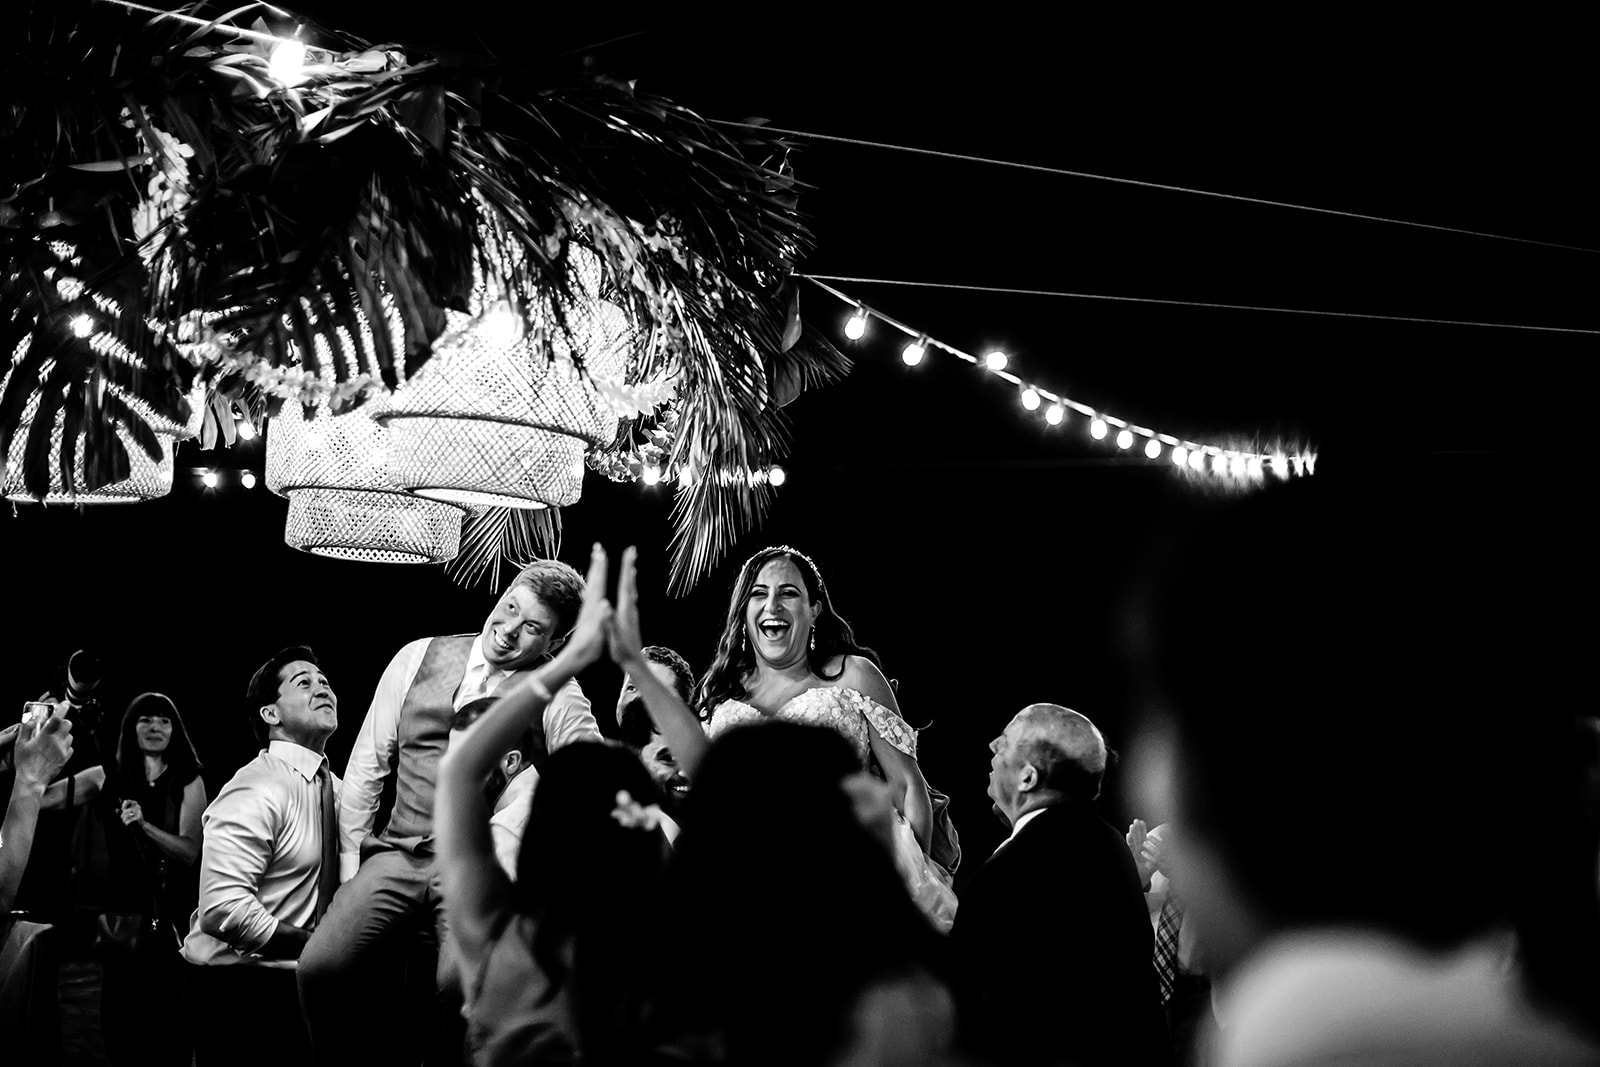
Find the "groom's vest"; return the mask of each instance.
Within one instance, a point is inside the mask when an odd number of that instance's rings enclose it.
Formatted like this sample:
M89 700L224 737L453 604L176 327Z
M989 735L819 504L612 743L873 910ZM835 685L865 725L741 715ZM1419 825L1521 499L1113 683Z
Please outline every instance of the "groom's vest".
M395 796L387 825L379 835L368 835L362 849L363 856L392 847L419 856L433 856L433 813L438 764L448 744L454 713L453 699L462 682L477 634L432 638L402 704L398 722Z

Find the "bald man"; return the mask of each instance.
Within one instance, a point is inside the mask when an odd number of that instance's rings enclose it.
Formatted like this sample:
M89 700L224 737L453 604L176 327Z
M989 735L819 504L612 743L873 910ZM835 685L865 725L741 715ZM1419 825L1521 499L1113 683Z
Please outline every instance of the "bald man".
M973 878L962 898L951 937L959 968L963 1032L972 1051L1002 1064L1145 1065L1171 1062L1152 957L1153 938L1138 873L1122 836L1094 810L1110 752L1101 733L1086 716L1054 704L1033 704L1019 712L993 742L988 794L1011 834Z

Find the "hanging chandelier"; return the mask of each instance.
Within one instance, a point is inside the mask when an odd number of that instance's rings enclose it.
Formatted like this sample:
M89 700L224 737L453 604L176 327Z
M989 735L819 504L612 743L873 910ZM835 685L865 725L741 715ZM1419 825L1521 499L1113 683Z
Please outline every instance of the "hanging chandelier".
M593 381L621 382L628 365L636 335L623 309L599 297L601 266L593 252L574 246L569 251L571 288L575 298L563 309L564 325L548 310L525 323L506 302L492 304L473 318L459 317L456 327L436 342L432 360L374 416L389 430L388 475L392 482L424 497L475 507L543 508L568 506L580 498L586 449L613 438L619 418ZM579 359L587 375L576 370Z
M457 556L465 510L449 503L419 498L393 485L385 475L385 431L365 408L335 415L325 401L309 420L292 404L268 423L266 473L268 489L290 500L283 540L292 547L318 555L359 561L396 563L440 563Z

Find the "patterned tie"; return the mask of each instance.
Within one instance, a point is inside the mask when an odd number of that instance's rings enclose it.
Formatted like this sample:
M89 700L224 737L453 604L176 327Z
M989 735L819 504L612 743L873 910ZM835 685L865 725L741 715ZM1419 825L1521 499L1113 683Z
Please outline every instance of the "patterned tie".
M339 883L338 824L338 809L333 787L333 777L325 759L315 775L319 784L321 811L321 863L317 884L317 899L315 915L319 922L326 911Z
M1159 914L1155 936L1154 963L1158 978L1162 1003L1166 1004L1172 997L1178 966L1179 933L1181 926L1183 911L1169 892Z

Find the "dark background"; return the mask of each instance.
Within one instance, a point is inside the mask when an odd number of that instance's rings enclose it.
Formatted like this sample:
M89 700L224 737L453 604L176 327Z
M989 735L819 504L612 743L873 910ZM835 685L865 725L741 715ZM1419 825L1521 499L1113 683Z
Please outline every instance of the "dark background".
M508 13L484 0L429 6L307 4L315 17L375 40L415 40L497 52L533 66L591 62L716 118L766 117L773 125L1598 248L1592 63L1579 64L1576 25L1555 22L1394 24L1349 13L1343 23L1179 23L1152 15L1116 25L1057 14L1022 20L976 8L957 21L911 12L890 26L862 11L747 11L730 20L632 18L612 8ZM955 796L955 817L972 856L1000 839L984 798L988 741L1023 704L1047 699L1085 711L1126 751L1147 698L1124 638L1129 602L1161 544L1194 528L1227 496L1088 438L1082 419L1051 429L1005 385L937 351L913 371L897 359L904 337L876 323L847 381L794 402L790 478L769 521L688 597L665 597L668 491L587 477L582 502L564 511L564 559L581 565L591 541L640 545L645 635L706 668L738 562L763 543L790 542L818 560L841 612L882 656L921 742L926 777ZM1537 644L1575 643L1591 625L1589 378L1594 336L843 284L882 311L970 352L1003 345L1019 375L1133 421L1192 439L1307 441L1320 455L1316 477L1371 483L1374 522L1392 521L1376 501L1399 494L1441 520L1441 535L1474 545L1491 617ZM802 139L795 159L819 246L805 266L818 273L1593 329L1599 255ZM341 766L387 659L413 637L478 629L496 591L455 587L438 569L333 562L292 551L281 540L285 501L230 479L215 491L182 474L170 498L130 507L18 508L0 521L7 572L11 700L32 698L79 647L96 647L111 663L105 691L115 711L146 688L175 697L217 785L251 754L241 697L252 668L288 642L315 646L343 702L333 761ZM1294 620L1262 620L1260 633L1195 634L1241 664L1292 637ZM1317 567L1266 536L1217 567ZM260 441L215 457L185 444L179 466L262 467ZM803 312L843 344L844 305L808 287ZM619 678L605 665L582 678L597 711L610 711ZM1160 818L1110 791L1108 816Z

